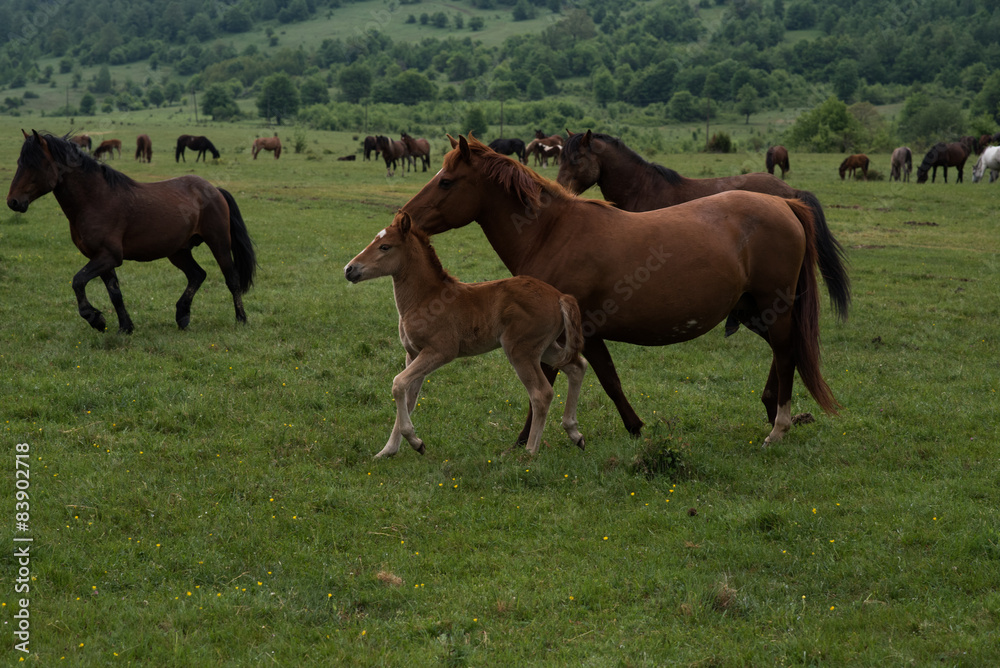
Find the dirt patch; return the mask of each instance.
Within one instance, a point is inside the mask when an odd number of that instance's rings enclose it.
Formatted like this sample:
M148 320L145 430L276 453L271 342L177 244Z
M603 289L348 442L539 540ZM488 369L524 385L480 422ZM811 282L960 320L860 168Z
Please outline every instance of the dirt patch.
M902 224L910 226L919 226L936 227L940 226L938 223L929 221L922 221L924 222L916 221L906 221Z

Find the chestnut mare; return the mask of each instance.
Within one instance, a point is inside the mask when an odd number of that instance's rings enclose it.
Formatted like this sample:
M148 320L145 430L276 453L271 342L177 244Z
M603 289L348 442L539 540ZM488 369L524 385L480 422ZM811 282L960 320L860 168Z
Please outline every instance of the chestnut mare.
M857 169L861 169L863 177L867 181L867 173L869 165L869 158L864 154L855 154L849 156L843 160L839 167L839 174L841 179L844 180L846 175L850 173L851 178L856 178Z
M276 135L271 137L256 138L252 145L252 156L255 161L258 155L262 150L273 151L275 159L279 159L282 151L282 147L279 137Z
M576 409L586 365L580 355L583 345L581 317L576 300L535 278L524 276L473 284L462 283L445 271L425 234L411 225L411 215L400 211L391 226L378 233L372 243L345 266L345 276L351 283L391 275L399 320L399 335L406 353L406 368L394 378L392 392L396 405L396 420L387 444L375 457L391 456L397 452L403 436L420 455L425 451L424 443L417 437L410 417L426 376L457 357L474 356L502 347L528 393L533 415L526 450L537 455L554 391L542 369L541 362L563 370L570 381L562 424L572 441L583 450L585 444L577 426Z
M697 179L686 178L673 170L645 160L617 138L589 131L585 133L572 133L564 146L564 155L557 179L560 184L578 195L597 183L606 200L623 210L638 212L663 208L730 190L743 190L802 200L811 208L817 237L822 240L818 245L820 269L829 291L834 308L840 318L846 321L850 297L849 280L843 266L843 250L829 231L822 205L813 193L796 189L775 177L761 172L728 177ZM738 331L739 323L734 314L726 324L726 336Z
M773 175L775 167L779 167L781 171L781 178L784 179L786 174L790 169L789 158L788 153L786 148L779 145L768 147L765 158L765 164L768 173Z
M99 158L106 153L113 159L114 157L114 152L116 149L120 158L122 142L117 139L109 139L101 142L97 149L93 151L93 158Z
M413 167L415 171L415 161L419 158L423 166L422 171L426 172L430 164L430 145L428 140L423 138L414 138L404 132L401 135L401 139L405 145L408 152L414 162Z
M151 140L148 135L142 134L137 136L137 144L136 148L135 159L142 162L151 163L152 147Z
M961 142L947 143L941 142L932 147L927 153L917 171L917 184L924 184L927 180L928 172L931 171L931 183L936 180L937 167L943 167L944 181L947 184L947 171L949 166L956 167L958 174L957 183L961 183L963 179L964 165L972 151L972 144L967 141Z
M150 261L166 257L187 276L188 285L176 305L176 322L182 330L189 324L192 299L207 275L194 259L190 250L203 242L208 245L220 267L232 296L238 322L247 321L241 297L251 287L256 266L255 252L239 210L231 194L192 174L154 183L140 183L85 154L64 138L32 132L24 141L7 198L8 207L17 212L26 212L31 202L52 191L70 223L71 238L89 262L73 277L72 285L77 298L79 314L95 329L102 332L107 328L104 316L88 302L85 291L87 283L99 276L105 284L118 317L120 332L130 333L134 326L125 308L115 269L125 260Z
M424 232L432 235L476 221L511 274L534 276L577 298L584 317L585 355L632 435L640 433L643 424L625 397L604 339L644 345L668 345L702 336L730 314L767 341L774 356L762 399L773 427L764 445L780 439L790 428L792 385L796 367L810 393L824 410L835 414L838 405L819 370L819 301L814 270L820 246L832 243L829 235L817 235L809 206L798 200L733 190L659 210L637 213L622 211L603 201L581 199L515 161L495 153L474 138L458 138L438 174L402 208ZM823 253L837 255L829 247Z
M912 170L912 152L910 148L904 146L896 148L891 155L890 170L890 181L894 180L899 181L909 181Z

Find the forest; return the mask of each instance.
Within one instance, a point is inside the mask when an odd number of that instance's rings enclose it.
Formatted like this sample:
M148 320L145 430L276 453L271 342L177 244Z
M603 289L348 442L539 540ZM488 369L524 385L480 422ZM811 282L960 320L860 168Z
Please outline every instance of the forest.
M278 122L290 118L324 129L341 129L359 105L508 100L511 114L535 121L534 101L553 100L569 107L567 116L614 114L636 109L659 122L694 121L725 112L746 118L769 109L826 105L826 113L845 117L833 132L799 128L792 141L813 150L845 150L858 141L887 146L898 139L920 143L945 135L993 131L1000 118L1000 6L988 0L934 2L927 0L670 0L456 0L448 5L417 0L353 3L348 0L244 0L206 4L193 0L60 0L40 4L26 0L0 1L0 25L9 26L0 49L0 83L5 113L17 113L35 86L45 86L56 72L73 75L73 86L86 89L79 103L46 114L85 115L173 104L189 91L197 94L202 113L222 121L248 113L236 101L252 99L259 116ZM283 25L336 19L351 6L366 5L373 20L356 23L340 35L288 46L279 39ZM113 81L110 67L144 61L152 74L144 81ZM535 31L514 32L498 43L483 41L492 28L534 20ZM902 104L896 126L885 125L870 109L885 104ZM237 47L239 36L259 32L267 42Z

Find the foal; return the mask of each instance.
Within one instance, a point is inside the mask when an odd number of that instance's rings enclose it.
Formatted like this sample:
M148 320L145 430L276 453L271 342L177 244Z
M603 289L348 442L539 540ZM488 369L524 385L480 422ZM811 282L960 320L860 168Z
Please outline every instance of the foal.
M576 419L576 408L587 364L580 355L583 345L581 317L576 300L540 280L525 276L472 284L462 283L446 272L424 233L412 226L409 213L398 212L391 226L381 231L366 248L345 266L345 277L353 283L388 275L392 276L399 321L400 340L406 352L406 368L394 378L392 392L396 405L396 420L388 442L376 457L395 455L403 436L420 455L425 451L424 443L417 437L410 417L426 376L457 357L474 356L502 347L528 394L533 416L526 448L532 455L538 452L546 418L554 394L540 367L542 361L565 372L570 383L561 424L573 442L583 450L585 444Z

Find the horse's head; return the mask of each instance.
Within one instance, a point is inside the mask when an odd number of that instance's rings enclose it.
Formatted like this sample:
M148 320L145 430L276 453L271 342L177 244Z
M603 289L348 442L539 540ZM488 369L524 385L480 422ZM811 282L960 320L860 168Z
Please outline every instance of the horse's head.
M351 284L385 276L395 276L406 261L408 243L413 243L410 215L399 210L390 226L379 232L371 243L344 267L345 277Z
M445 155L442 168L402 209L412 217L413 225L428 235L432 235L463 226L477 219L483 207L491 204L483 198L486 183L480 166L483 159L483 153L490 149L470 135L470 141L460 135L458 140L448 136L453 148ZM491 151L498 158L507 160Z
M58 183L60 176L60 170L47 141L35 131L30 135L22 130L25 139L17 165L17 169L11 183L7 198L8 207L17 212L26 212L30 203L36 199L52 191Z
M599 151L595 150L597 139L593 137L592 132L588 130L582 134L572 134L563 146L557 178L558 183L576 194L580 194L599 181L601 174L601 166L598 156Z

